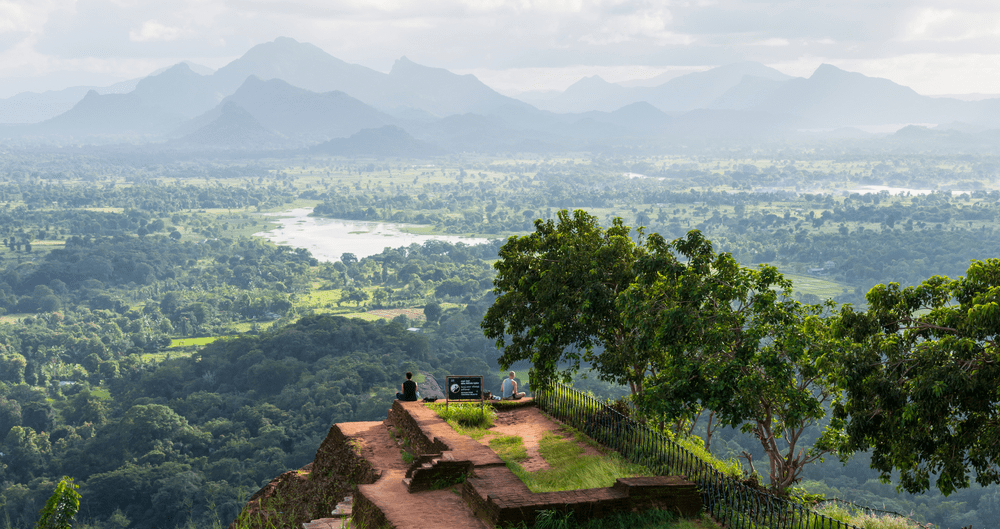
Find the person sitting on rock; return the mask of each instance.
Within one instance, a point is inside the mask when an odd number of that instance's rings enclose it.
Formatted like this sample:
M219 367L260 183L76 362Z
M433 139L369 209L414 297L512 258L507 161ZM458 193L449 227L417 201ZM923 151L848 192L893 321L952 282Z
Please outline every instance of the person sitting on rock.
M406 381L403 382L401 386L401 392L397 392L396 397L397 400L406 401L414 401L418 400L417 393L417 384L412 379L412 372L406 372Z
M502 400L515 400L524 397L526 393L517 391L517 383L514 379L515 375L515 371L510 371L508 378L504 379L501 385Z

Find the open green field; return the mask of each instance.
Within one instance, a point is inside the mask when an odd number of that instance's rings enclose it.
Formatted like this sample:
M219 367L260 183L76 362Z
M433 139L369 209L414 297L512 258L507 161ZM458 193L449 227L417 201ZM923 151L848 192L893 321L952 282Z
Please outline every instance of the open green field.
M213 342L219 339L228 338L232 336L214 336L210 337L180 338L171 340L171 344L167 347L170 349L198 346L203 346Z
M805 294L813 294L822 299L827 299L842 294L845 289L851 291L854 289L847 285L827 279L813 276L782 272L785 278L792 281L794 292Z
M140 359L144 362L153 363L160 363L168 359L175 358L188 357L195 353L195 351L191 349L187 350L163 351L153 353L147 353L139 355Z

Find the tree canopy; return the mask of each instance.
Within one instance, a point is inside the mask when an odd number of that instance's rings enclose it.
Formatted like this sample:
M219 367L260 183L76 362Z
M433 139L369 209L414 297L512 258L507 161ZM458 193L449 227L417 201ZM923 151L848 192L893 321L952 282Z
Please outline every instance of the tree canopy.
M902 288L896 283L875 286L867 293L868 311L858 311L849 306L843 307L835 327L843 341L842 375L846 400L836 408L836 416L847 419L845 451L872 450L871 466L881 472L883 479L890 479L894 470L899 472L899 487L914 493L928 490L932 475L944 495L969 486L971 475L981 485L1000 483L1000 445L996 441L1000 436L1000 352L996 343L1000 329L1000 258L973 262L965 277L953 280L938 275L912 287Z
M535 233L510 239L499 251L500 259L493 265L498 272L494 282L495 303L487 310L481 325L487 337L495 340L502 353L499 362L505 369L518 360L530 360L533 365L531 379L533 387L540 387L557 378L568 380L583 362L589 363L602 379L631 384L634 392L640 392L646 364L634 348L633 334L623 323L615 304L617 298L635 279L634 264L642 249L631 238L631 229L616 217L607 230L601 228L595 217L581 210L572 213L562 210L557 213L557 221L535 221Z
M696 230L668 244L658 233L636 243L621 219L614 219L608 231L600 228L595 217L578 210L571 214L564 210L557 214L558 222L535 221L536 233L511 239L501 248L494 291L497 297L481 326L503 351L500 363L507 366L518 360L532 360L531 384L536 388L555 378L561 364L563 377L580 369L582 360L602 379L630 383L639 414L647 418L692 419L707 408L725 424L754 432L768 457L772 484L782 491L797 480L803 466L829 451L835 429L813 449L796 452L804 429L827 416L823 405L835 397L835 384L826 367L828 346L821 306L805 306L791 299L791 285L773 266L742 267L729 253L715 253L710 242Z
M830 346L822 313L825 307L805 305L791 299L791 283L772 266L760 265L755 269L741 266L730 254L714 252L711 242L695 230L669 244L655 233L648 241L649 253L637 263L638 278L619 299L624 324L640 335L641 350L646 351L651 373L644 382L646 391L633 397L638 407L648 414L663 415L671 419L697 416L706 408L723 424L754 434L768 459L771 485L782 492L798 480L803 466L830 452L838 431L832 427L811 447L801 448L803 430L826 417L825 406L838 394L829 359Z

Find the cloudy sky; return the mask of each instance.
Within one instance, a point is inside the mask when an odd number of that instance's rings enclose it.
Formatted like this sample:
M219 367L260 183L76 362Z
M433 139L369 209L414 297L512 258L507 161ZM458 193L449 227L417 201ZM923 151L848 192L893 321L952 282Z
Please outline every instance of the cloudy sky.
M758 61L793 75L807 76L823 62L868 75L888 78L926 94L1000 93L1000 2L993 0L763 0L757 1L689 0L169 0L0 0L0 98L25 90L39 91L77 85L103 85L144 75L184 59L218 69L254 45L283 35L316 45L338 58L386 72L401 55L419 63L475 75L504 93L538 89L562 89L585 75L599 74L611 81L651 77L661 73L699 70L739 61Z

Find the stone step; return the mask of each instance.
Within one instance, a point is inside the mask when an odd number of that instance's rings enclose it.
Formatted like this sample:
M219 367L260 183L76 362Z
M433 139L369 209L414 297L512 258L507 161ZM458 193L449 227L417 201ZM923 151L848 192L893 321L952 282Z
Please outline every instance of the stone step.
M302 524L302 529L341 529L347 526L347 520L342 518L324 518L320 519L314 520Z
M353 499L351 495L347 495L344 500L337 505L331 513L333 518L350 518L352 513L352 509Z

